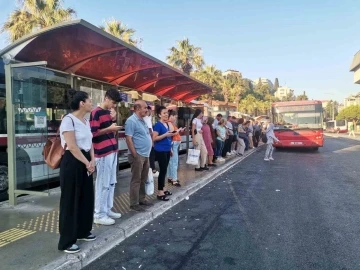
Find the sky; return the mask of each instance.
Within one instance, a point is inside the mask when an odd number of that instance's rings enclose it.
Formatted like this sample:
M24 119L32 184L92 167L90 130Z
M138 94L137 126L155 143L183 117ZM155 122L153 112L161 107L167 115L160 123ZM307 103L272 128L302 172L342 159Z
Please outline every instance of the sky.
M142 50L163 61L169 53L169 48L175 45L177 40L188 38L193 45L201 47L206 64L213 64L222 71L229 69L239 70L248 79L267 78L273 81L278 78L281 86L287 86L295 90L296 95L306 92L310 99L319 99L323 100L334 99L341 102L351 94L360 92L360 86L353 83L353 74L349 70L354 54L360 50L360 4L358 0L304 0L300 1L286 0L221 0L174 0L170 1L160 0L145 1L135 0L128 1L120 0L64 0L63 5L77 10L77 16L99 27L106 18L115 18L136 30L136 37L143 39ZM0 24L5 21L19 0L0 0ZM0 34L0 49L9 44L6 34Z

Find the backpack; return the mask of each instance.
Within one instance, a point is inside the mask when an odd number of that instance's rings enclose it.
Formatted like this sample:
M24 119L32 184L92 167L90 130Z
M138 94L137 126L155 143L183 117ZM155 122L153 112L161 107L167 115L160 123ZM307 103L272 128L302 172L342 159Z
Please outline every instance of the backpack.
M267 133L262 133L261 138L262 142L266 144L268 140L266 134Z
M56 135L55 138L48 138L43 150L42 155L43 153L45 163L52 169L56 169L60 167L61 160L66 148L66 144L64 145L64 149L61 145L60 132L60 127L59 127ZM74 122L72 118L70 117L72 121L74 127Z

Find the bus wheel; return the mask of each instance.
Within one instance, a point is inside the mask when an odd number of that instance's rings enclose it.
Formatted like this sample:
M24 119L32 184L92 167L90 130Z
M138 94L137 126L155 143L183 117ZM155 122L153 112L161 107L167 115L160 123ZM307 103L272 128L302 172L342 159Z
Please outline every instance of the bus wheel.
M320 149L318 147L314 147L313 149L314 151L318 151Z
M0 165L0 193L7 191L8 187L8 167L5 165Z

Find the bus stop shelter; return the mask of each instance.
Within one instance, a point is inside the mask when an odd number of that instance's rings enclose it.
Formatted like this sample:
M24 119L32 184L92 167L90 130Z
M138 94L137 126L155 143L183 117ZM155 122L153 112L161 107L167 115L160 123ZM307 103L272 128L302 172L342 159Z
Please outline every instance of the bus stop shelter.
M0 52L4 62L6 95L6 132L0 140L7 144L6 153L1 154L7 156L9 190L9 204L16 205L16 197L21 194L49 195L47 193L21 189L20 178L27 178L29 182L37 178L37 170L47 170L48 177L56 173L47 167L39 153L35 153L35 148L31 149L31 144L41 149L47 139L49 114L48 107L50 96L49 85L53 86L51 95L57 95L54 86L68 85L76 88L76 81L82 79L88 79L114 86L120 86L154 95L188 103L201 95L211 93L212 89L199 81L111 35L83 20L76 20L63 23L37 32L23 38L10 45Z

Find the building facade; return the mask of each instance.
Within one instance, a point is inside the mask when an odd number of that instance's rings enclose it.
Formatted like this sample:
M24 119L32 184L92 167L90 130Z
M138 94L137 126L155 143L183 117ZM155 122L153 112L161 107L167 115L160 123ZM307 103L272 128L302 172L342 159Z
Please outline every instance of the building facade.
M273 85L272 81L266 78L260 78L259 79L251 80L254 87L258 84L259 80L260 79L261 82L264 86L265 84L269 85L271 91L272 90L274 89L274 85Z
M360 105L360 92L357 94L351 95L348 97L344 99L344 106L345 108L353 105Z
M352 63L350 67L350 71L353 72L354 72L354 83L356 84L360 84L360 51L358 51L354 56ZM345 105L346 107L346 104Z
M277 91L276 91L274 95L281 100L282 98L286 97L290 94L293 94L294 92L294 90L290 88L285 86L286 87L279 87Z

